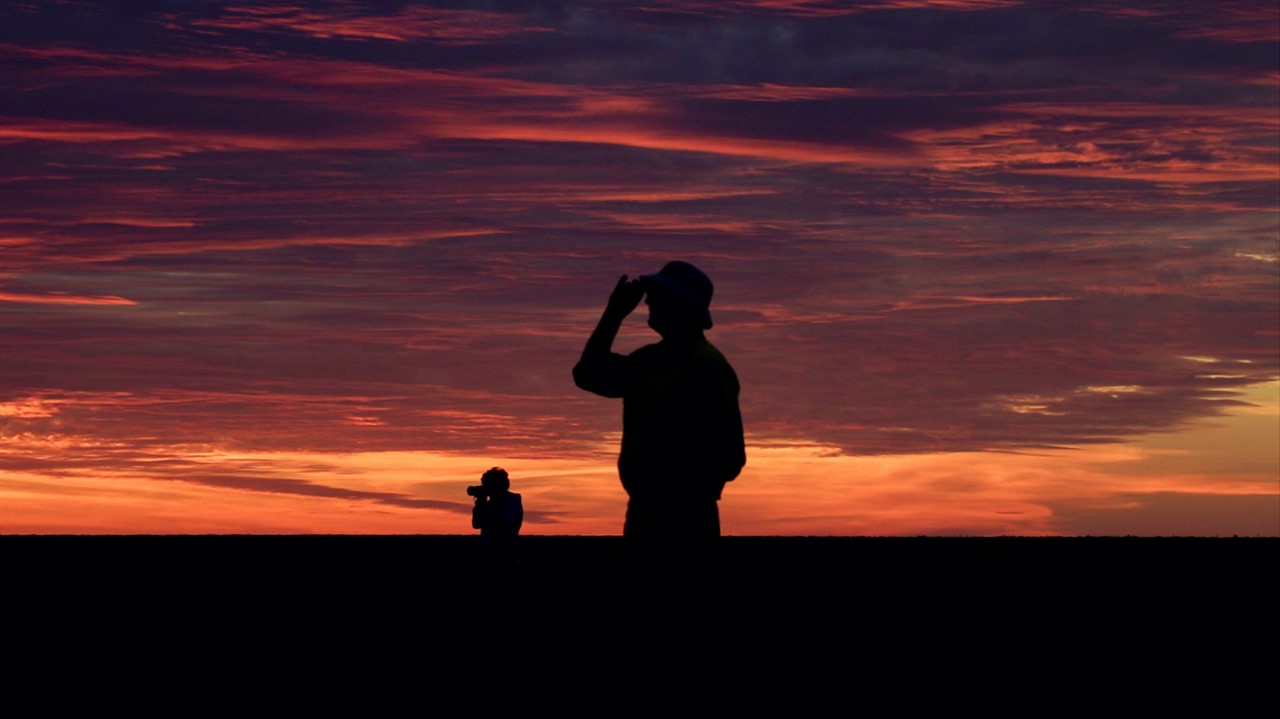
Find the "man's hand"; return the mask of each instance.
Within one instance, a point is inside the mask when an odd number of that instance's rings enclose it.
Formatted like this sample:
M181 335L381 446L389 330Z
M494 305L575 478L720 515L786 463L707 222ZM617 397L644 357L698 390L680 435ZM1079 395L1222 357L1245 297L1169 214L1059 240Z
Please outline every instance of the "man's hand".
M626 317L636 308L643 297L645 291L639 279L628 281L627 275L622 275L610 296L606 309L606 313L620 319Z
M627 275L622 275L613 290L601 318L588 340L579 361L573 370L574 382L579 388L608 397L622 397L616 366L621 357L611 357L611 347L624 320L637 306L645 293L640 279L628 281Z

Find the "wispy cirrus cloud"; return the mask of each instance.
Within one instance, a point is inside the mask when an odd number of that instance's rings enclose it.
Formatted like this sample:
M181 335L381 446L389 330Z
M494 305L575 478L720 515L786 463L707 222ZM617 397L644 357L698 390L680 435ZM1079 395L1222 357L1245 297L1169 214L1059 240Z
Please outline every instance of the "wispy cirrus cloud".
M546 32L550 29L527 25L520 16L503 12L411 6L399 8L389 14L375 13L356 2L330 2L324 8L229 6L217 17L191 19L186 25L193 28L224 30L234 32L296 33L324 40L338 39L404 42L423 40L450 45L463 45L493 42L531 32ZM173 15L175 25L180 27L184 24Z
M125 298L114 296L78 296L63 294L25 294L0 291L0 302L8 302L38 304L81 305L133 305L137 303Z

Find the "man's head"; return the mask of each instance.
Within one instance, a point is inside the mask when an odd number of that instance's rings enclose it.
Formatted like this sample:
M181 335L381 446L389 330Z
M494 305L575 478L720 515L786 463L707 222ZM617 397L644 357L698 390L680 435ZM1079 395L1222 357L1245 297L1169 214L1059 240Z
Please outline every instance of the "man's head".
M657 273L640 277L646 292L646 302L650 307L649 325L665 337L673 335L701 331L712 327L709 306L713 292L712 282L705 274L691 264L681 261L671 261Z
M494 467L485 472L482 476L481 481L482 485L490 495L508 491L510 487L510 483L508 473L504 470L498 467Z

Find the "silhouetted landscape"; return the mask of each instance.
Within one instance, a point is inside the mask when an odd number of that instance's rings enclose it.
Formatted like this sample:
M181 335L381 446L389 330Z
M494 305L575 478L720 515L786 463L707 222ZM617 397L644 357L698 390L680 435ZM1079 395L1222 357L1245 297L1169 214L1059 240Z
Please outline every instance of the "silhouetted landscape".
M311 591L395 596L402 591L487 578L517 581L521 587L564 591L649 580L704 588L748 586L821 598L833 589L845 598L870 598L924 592L953 601L967 597L1047 591L1058 601L1071 596L1205 592L1275 594L1270 586L1280 538L1012 537L722 537L712 557L690 558L678 550L666 555L633 556L621 536L526 536L519 539L519 561L512 565L487 562L474 535L353 536L349 535L181 535L177 536L0 536L0 550L15 587L81 586L103 595L183 586L217 592L305 594Z
M552 651L555 662L531 670L561 672L567 680L616 671L660 652L671 671L697 672L725 662L767 673L769 682L816 676L819 692L834 692L856 657L883 671L984 678L994 667L1023 674L1079 662L1074 651L1087 653L1091 669L1119 678L1136 665L1182 671L1225 671L1219 659L1241 659L1244 646L1271 647L1277 634L1274 564L1280 540L1243 538L940 538L723 537L713 561L628 556L622 537L521 537L519 563L511 567L484 561L475 536L298 536L3 536L0 541L6 572L6 605L19 624L20 649L52 657L74 649L79 660L110 671L129 671L116 652L141 646L152 664L180 674L199 662L247 666L261 677L295 664L388 665L403 675L442 655L454 660L453 671L478 670L495 647L508 647L513 656L541 662ZM510 671L525 674L532 669L517 661Z

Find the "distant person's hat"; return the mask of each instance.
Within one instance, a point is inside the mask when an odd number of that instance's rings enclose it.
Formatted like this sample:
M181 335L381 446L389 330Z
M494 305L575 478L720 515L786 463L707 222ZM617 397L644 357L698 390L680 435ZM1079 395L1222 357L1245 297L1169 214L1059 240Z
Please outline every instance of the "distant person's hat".
M640 276L642 281L653 284L663 289L683 302L702 321L703 329L710 329L712 325L709 306L713 293L713 285L710 279L700 270L691 264L683 261L673 261L666 264L658 273Z

